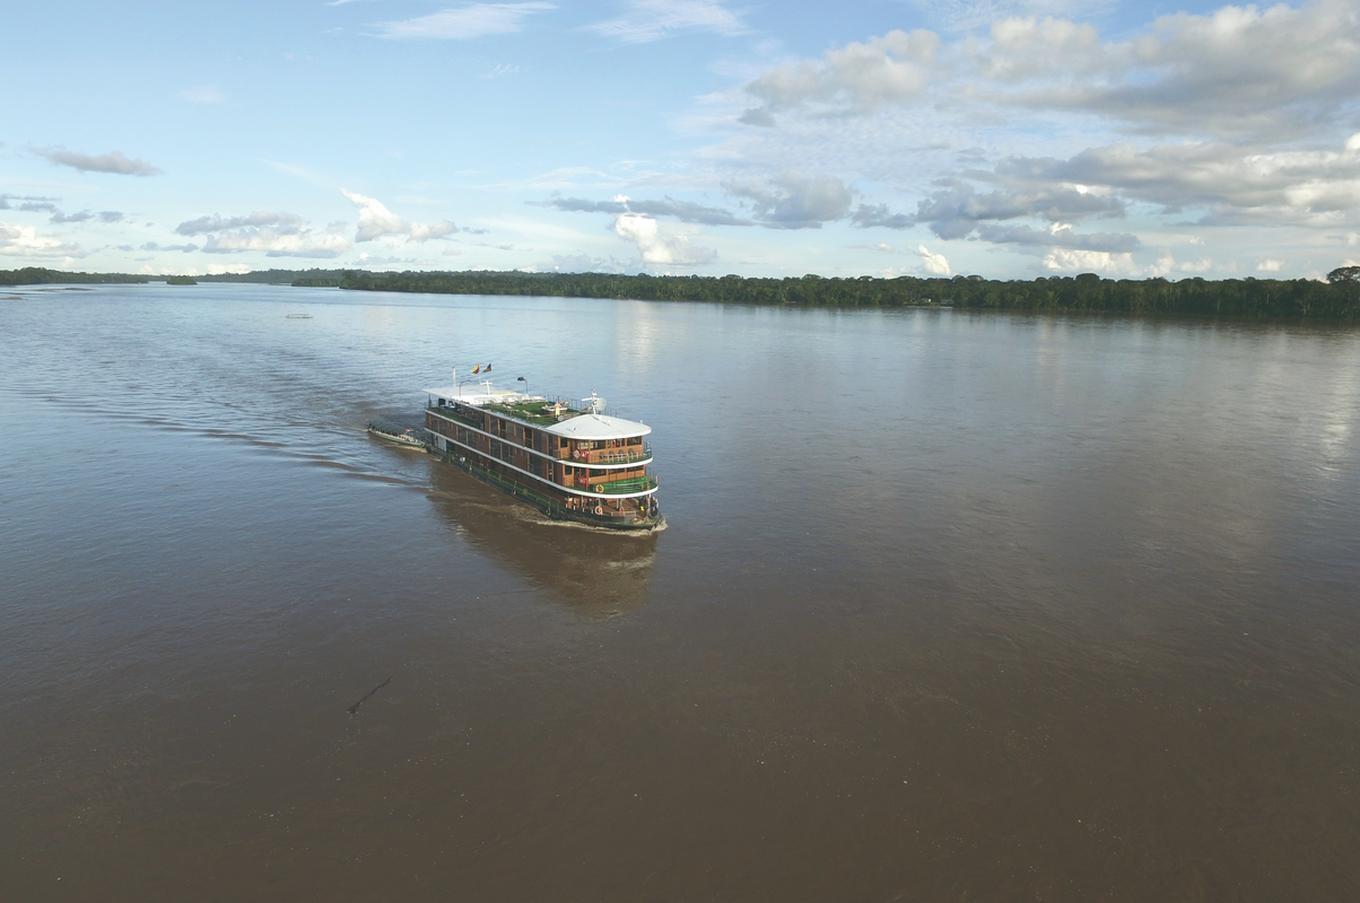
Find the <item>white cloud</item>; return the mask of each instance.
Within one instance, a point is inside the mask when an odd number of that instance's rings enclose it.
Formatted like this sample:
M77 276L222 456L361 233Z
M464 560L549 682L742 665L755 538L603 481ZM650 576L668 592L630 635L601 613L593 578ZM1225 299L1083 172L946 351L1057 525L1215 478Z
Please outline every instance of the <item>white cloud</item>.
M128 157L121 152L116 150L103 154L88 154L68 150L63 147L37 149L36 153L56 165L65 166L86 172L96 172L125 175L144 176L159 174L161 170L145 161Z
M1134 267L1131 253L1121 253L1075 249L1054 248L1044 257L1043 264L1046 269L1053 271L1085 271L1110 274L1125 274L1131 272Z
M1098 31L1092 26L1064 19L1027 17L1002 19L991 25L991 45L980 45L975 52L978 61L989 76L999 79L1031 78L1057 72L1087 71L1100 65L1102 58Z
M443 238L457 231L456 227L452 222L444 221L430 224L420 223L414 223L410 224L407 234L411 241L422 242L434 239Z
M535 204L569 212L601 212L615 214L633 212L659 217L672 217L684 222L708 225L728 225L749 226L754 224L753 220L740 217L727 210L688 201L682 201L669 197L659 200L630 200L626 195L618 195L609 201L599 201L586 198L556 196Z
M924 245L918 245L916 253L921 259L921 265L928 274L938 276L949 276L952 272L949 262L943 254L932 252Z
M359 208L359 216L355 240L359 242L369 241L380 236L405 232L406 226L400 217L393 213L378 200L341 188L341 194Z
M561 254L537 265L532 269L542 272L584 273L588 272L611 273L624 273L634 269L636 265L613 256L606 257L583 254Z
M819 58L779 63L745 85L746 94L760 102L740 117L749 125L773 125L779 112L801 109L825 115L863 114L924 100L929 82L931 105L939 109L1017 105L1048 113L1081 112L1152 133L1253 139L1277 144L1303 132L1325 134L1341 122L1354 122L1360 107L1354 85L1360 84L1360 15L1353 0L1307 0L1298 6L1225 6L1204 15L1181 13L1163 16L1127 37L1105 41L1094 26L1067 17L998 15L1008 4L991 4L989 37L964 36L944 42L932 31L896 31L832 49Z
M1259 272L1277 273L1281 271L1285 263L1278 259L1270 258L1266 258L1258 261L1255 269Z
M995 42L987 51L1032 60L1051 54L1058 65L1017 68L1019 74L1043 77L1039 83L1006 86L1000 97L1033 106L1088 111L1159 132L1175 130L1189 134L1248 135L1275 142L1302 129L1331 128L1341 111L1355 109L1355 85L1360 82L1360 20L1353 0L1312 0L1295 7L1280 3L1267 7L1227 5L1207 14L1176 13L1158 18L1151 27L1125 41L1106 42L1093 49L1083 26L1051 20L1047 35L1036 31L1007 46Z
M350 249L351 244L348 238L334 231L321 231L305 230L298 232L281 233L271 228L247 228L210 234L201 249L207 253L263 252L268 257L333 258Z
M748 30L740 16L715 0L629 0L620 16L588 26L589 30L624 43L648 43L685 31L704 31L726 36L744 35Z
M377 37L399 40L424 39L467 40L492 35L513 33L522 30L525 21L530 15L555 9L557 4L547 2L521 2L517 3L475 3L459 7L445 9L419 17L372 24Z
M964 238L985 224L1028 217L1042 218L1052 224L1091 217L1123 216L1125 206L1122 200L1104 191L1092 191L1089 187L1051 176L1040 179L1029 179L1021 172L1006 180L1014 184L981 195L971 184L955 180L939 188L920 201L915 217L884 217L881 211L872 210L870 216L862 215L866 208L856 212L856 222L860 225L894 225L899 228L927 222L935 234L944 239Z
M805 107L822 114L865 112L916 98L924 90L939 47L939 38L933 32L922 30L908 32L896 30L864 42L854 42L826 52L820 59L791 62L775 67L749 83L744 90L762 104L744 114L743 121L756 125L773 125L773 113Z
M1069 15L1078 12L1089 18L1107 12L1117 0L911 0L913 4L942 30L958 33L964 33L986 28L990 24L1002 19L1033 16L1054 16Z
M805 175L797 173L785 173L767 180L733 179L723 185L729 194L746 199L751 205L760 223L773 228L819 228L825 222L841 219L849 214L855 193L841 179L826 175Z
M292 234L304 229L304 220L296 214L282 212L254 211L246 215L225 217L217 214L208 215L181 222L175 230L178 234L190 236L246 227L270 227L280 234Z
M152 242L142 245L143 250L188 252L200 250L206 253L221 254L256 252L272 257L285 257L334 258L350 249L352 242L335 225L322 229L314 229L299 215L286 212L255 211L244 215L230 215L210 214L181 222L175 230L179 235L207 237L201 247L191 244L163 245Z
M1235 145L1216 143L1188 143L1141 148L1130 144L1091 148L1066 161L1023 159L1007 161L998 171L1006 177L1083 182L1173 210L1191 207L1207 209L1203 222L1217 224L1272 224L1289 223L1333 228L1360 221L1360 153L1310 150L1279 151L1250 153Z
M408 223L375 198L342 189L341 194L360 209L355 238L355 242L366 242L385 236L399 236L417 242L447 237L458 230L452 222L446 221L435 223Z
M33 259L40 258L82 256L82 249L76 244L39 235L34 227L29 226L0 223L0 255Z
M221 104L227 99L225 95L218 87L211 85L200 85L186 88L180 91L178 96L187 102L197 104Z
M689 266L711 262L717 256L713 250L692 245L685 233L664 233L655 219L649 216L633 213L623 213L614 218L613 231L620 237L634 242L644 264Z
M1152 265L1146 268L1145 275L1149 277L1159 278L1164 277L1173 271L1177 265L1174 256L1168 253L1164 253L1158 257L1157 261Z

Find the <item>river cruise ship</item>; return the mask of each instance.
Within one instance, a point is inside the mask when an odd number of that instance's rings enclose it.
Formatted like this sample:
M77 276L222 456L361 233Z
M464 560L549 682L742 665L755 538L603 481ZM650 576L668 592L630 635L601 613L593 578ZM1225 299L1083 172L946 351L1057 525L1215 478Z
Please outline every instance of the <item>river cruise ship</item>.
M646 440L652 429L643 423L603 414L604 400L593 394L575 404L495 387L490 381L459 380L455 371L453 386L429 389L424 422L432 453L554 517L620 530L655 530L664 524L656 498L658 481L650 471L653 456Z

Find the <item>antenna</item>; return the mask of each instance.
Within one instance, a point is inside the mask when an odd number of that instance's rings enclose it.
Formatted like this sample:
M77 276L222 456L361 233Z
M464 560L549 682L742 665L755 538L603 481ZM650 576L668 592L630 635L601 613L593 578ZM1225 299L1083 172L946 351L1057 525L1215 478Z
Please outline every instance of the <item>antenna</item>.
M581 399L588 404L591 413L596 414L602 413L605 409L606 405L606 400L600 396L593 390L591 396Z

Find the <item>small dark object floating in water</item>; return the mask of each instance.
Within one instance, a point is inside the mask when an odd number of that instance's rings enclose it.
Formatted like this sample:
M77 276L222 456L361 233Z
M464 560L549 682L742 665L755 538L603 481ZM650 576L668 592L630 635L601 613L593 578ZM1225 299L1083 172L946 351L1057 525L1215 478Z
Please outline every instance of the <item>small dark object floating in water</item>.
M351 715L356 715L359 709L366 701L391 682L393 676L389 676L386 680L379 684L369 691L346 710Z
M370 434L380 439L405 447L417 449L424 451L427 447L427 443L410 428L399 432L370 423L366 429Z

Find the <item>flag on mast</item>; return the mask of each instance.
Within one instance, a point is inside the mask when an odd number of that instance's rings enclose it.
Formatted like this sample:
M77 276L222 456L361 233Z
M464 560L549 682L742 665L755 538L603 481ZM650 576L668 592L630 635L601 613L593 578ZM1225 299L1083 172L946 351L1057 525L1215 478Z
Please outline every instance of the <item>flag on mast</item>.
M492 366L489 362L485 367L485 372L491 372L492 368Z
M480 373L481 369L481 365L479 364L473 367L471 371L472 374L476 374Z

